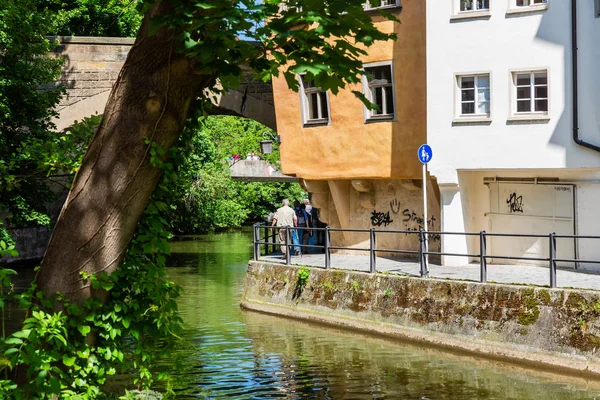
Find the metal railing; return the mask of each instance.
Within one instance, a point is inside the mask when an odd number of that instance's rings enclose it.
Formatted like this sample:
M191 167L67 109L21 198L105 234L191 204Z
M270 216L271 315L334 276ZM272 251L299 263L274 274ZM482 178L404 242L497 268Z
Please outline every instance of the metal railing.
M576 258L557 258L557 239L593 239L600 240L600 236L580 235L559 235L553 232L546 235L540 234L520 234L477 232L451 232L415 230L388 230L366 229L318 228L309 228L314 232L324 231L324 245L305 245L301 243L292 243L292 231L297 228L287 226L283 227L272 227L262 223L255 223L253 227L253 234L254 261L258 260L261 254L261 245L265 246L265 255L270 254L269 249L270 245L273 253L282 244L277 242L277 232L285 229L285 264L290 266L292 249L296 247L303 249L317 248L323 251L325 258L325 269L331 268L331 250L360 251L369 252L369 272L374 274L377 270L377 253L385 253L417 255L420 266L420 277L429 277L428 255L478 258L480 267L479 282L487 282L487 269L488 259L497 259L521 261L532 261L547 262L549 267L549 283L551 288L557 288L557 263L572 263L576 266L581 263L592 264L600 264L600 260L588 260ZM499 255L487 255L487 240L492 237L548 239L548 257L534 257ZM427 237L434 235L442 237L446 235L453 236L479 237L480 253L454 253L438 251L429 251L427 243L430 241ZM418 235L419 245L419 250L377 248L377 235L394 234ZM369 248L331 246L331 232L369 233ZM261 236L260 230L264 230L264 236Z

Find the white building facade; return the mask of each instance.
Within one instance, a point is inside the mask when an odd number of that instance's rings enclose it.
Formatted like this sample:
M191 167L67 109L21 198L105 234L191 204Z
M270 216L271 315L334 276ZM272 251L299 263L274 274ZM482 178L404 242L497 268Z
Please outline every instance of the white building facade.
M427 136L434 153L429 172L437 180L441 196L441 230L451 232L477 232L531 234L600 235L600 69L600 0L428 0L427 8ZM487 244L487 254L538 258L548 257L549 239L489 237ZM566 259L600 260L600 239L557 239L557 257ZM480 238L455 235L442 238L443 252L478 254ZM466 257L442 257L444 265L463 264L469 261ZM590 264L581 263L580 268L595 268ZM497 263L514 261L492 259Z

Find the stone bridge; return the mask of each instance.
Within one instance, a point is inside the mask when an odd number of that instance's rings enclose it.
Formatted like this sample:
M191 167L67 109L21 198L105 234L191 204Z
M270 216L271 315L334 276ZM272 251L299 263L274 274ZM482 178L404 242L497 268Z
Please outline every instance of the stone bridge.
M54 121L59 131L71 126L75 120L79 120L97 113L102 115L112 87L116 81L128 53L134 42L132 38L82 37L59 37L60 45L55 51L56 55L66 59L59 82L66 86L67 91L57 110L59 114ZM271 128L276 130L275 114L272 88L271 83L257 82L251 80L252 75L247 73L243 83L239 88L219 97L216 105L216 114L228 114L242 116L253 119Z
M256 182L298 182L298 178L282 174L279 167L270 164L266 161L262 160L240 160L230 162L231 179L239 181Z

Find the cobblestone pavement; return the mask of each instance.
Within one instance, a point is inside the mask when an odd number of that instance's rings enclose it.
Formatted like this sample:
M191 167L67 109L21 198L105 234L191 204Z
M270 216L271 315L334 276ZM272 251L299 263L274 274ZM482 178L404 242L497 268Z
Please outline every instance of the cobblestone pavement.
M488 282L528 285L549 286L549 268L544 266L522 265L496 265L488 264L487 272ZM595 273L563 268L558 268L557 275L557 286L561 288L568 288L600 290L600 273ZM458 267L444 267L437 264L429 263L430 277L444 279L479 281L480 273L479 262ZM412 260L405 260L377 257L376 263L378 272L383 272L420 277L420 264ZM351 255L331 254L331 266L335 269L355 270L369 272L369 255ZM315 267L324 267L324 254L305 254L304 256L292 256L292 264ZM259 260L279 263L286 263L280 253L267 256L261 256Z

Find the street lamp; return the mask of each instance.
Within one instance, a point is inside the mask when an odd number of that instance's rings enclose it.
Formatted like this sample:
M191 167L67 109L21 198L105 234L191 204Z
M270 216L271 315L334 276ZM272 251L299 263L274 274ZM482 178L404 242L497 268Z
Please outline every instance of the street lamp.
M261 154L271 154L273 151L273 141L271 140L262 140L260 143Z
M271 154L273 151L273 142L275 139L279 145L281 142L281 140L279 135L276 136L271 133L272 132L266 131L263 134L263 139L260 143L260 147L262 155L263 154Z

